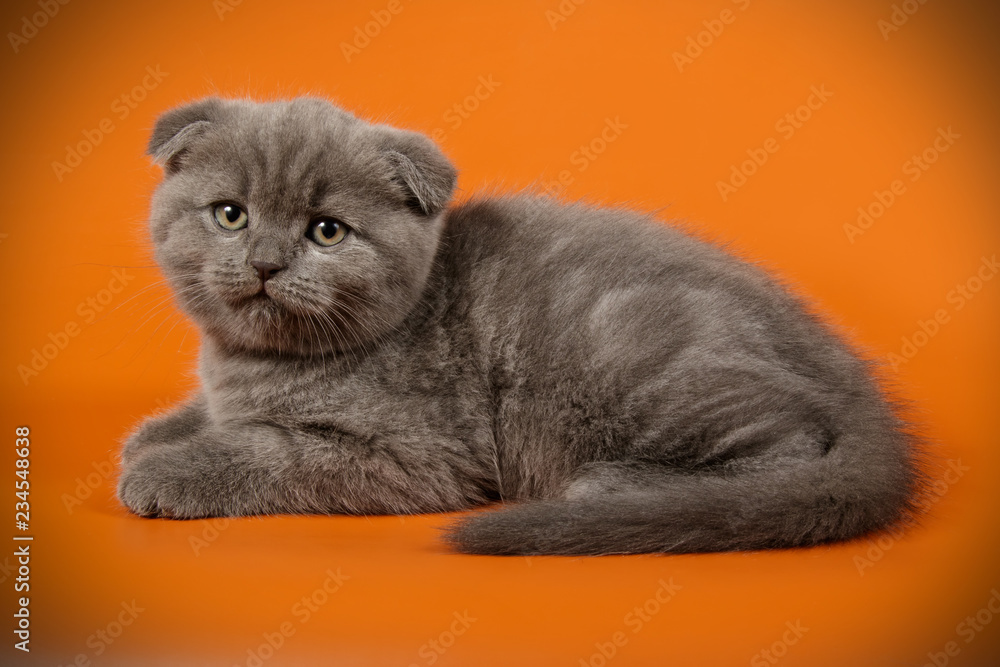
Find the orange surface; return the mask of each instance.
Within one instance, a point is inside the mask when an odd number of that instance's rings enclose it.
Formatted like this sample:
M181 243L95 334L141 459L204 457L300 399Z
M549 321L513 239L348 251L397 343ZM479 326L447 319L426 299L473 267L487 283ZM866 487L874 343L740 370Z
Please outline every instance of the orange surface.
M96 3L16 0L0 10L8 45L0 58L4 87L0 255L3 269L2 424L4 435L2 515L14 537L15 426L31 428L30 656L14 650L16 542L1 551L2 664L189 665L1000 665L1000 575L998 416L1000 278L982 262L1000 254L997 8L984 3L931 1L879 2L516 2L269 2L250 0ZM211 93L266 97L311 93L330 97L362 115L433 133L460 168L462 196L483 188L551 184L565 197L628 203L676 218L764 263L795 284L873 356L904 359L886 374L913 403L942 461L961 461L961 471L943 479L924 527L896 538L777 553L587 558L496 558L449 555L436 539L447 517L383 518L307 517L174 522L129 517L114 501L110 465L124 433L142 416L178 400L192 385L198 333L174 310L149 257L144 228L148 197L160 174L142 154L156 115L175 104ZM752 156L764 162L723 200L718 183ZM874 214L866 229L850 230L861 206ZM912 161L926 150L925 170Z

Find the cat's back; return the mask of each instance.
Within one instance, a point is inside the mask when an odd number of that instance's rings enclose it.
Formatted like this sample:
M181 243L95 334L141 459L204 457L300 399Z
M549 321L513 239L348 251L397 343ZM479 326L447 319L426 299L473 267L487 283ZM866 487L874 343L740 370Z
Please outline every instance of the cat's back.
M454 298L462 307L476 309L479 321L501 325L505 320L534 336L582 335L581 327L596 336L618 334L644 335L646 326L656 327L662 340L665 323L681 324L695 316L703 319L728 307L732 313L743 311L750 317L755 309L779 306L788 296L756 268L664 222L631 210L562 203L546 198L528 196L476 197L451 209L445 227L443 263Z
M448 213L446 235L456 258L461 257L471 261L493 260L518 263L521 270L545 271L593 265L611 269L624 265L617 262L607 265L608 256L628 252L623 262L634 266L636 262L649 261L661 266L672 260L682 263L692 260L692 252L704 261L723 258L716 249L646 215L622 208L602 208L579 203L564 203L547 197L527 195L474 197L453 207Z
M549 378L553 383L603 382L632 384L669 366L686 371L708 361L717 364L774 364L838 384L862 372L849 350L788 291L761 269L662 221L625 209L601 208L526 196L474 198L451 209L446 220L443 264L452 312L493 357L487 365L501 363L516 370L515 377Z

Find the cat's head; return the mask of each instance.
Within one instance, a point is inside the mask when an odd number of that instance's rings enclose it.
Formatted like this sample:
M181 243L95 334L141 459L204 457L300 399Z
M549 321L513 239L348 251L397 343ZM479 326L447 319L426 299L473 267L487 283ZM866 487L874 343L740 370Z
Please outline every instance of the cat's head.
M153 199L150 225L156 258L184 308L208 336L228 348L308 354L356 348L378 339L397 326L418 302L438 246L444 210L452 196L456 174L451 164L429 139L419 134L364 122L325 101L311 98L265 103L210 98L171 110L159 118L149 144L149 152L166 173Z

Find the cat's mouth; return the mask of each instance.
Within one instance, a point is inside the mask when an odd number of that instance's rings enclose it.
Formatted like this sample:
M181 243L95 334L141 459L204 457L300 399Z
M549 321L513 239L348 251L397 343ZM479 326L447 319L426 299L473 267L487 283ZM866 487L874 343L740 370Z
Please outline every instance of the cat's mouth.
M256 315L270 315L277 314L285 310L281 301L277 298L273 291L268 291L263 285L259 290L253 294L242 296L233 304L237 309L244 310Z
M312 304L302 303L294 293L289 293L283 285L274 286L269 283L265 286L258 284L253 292L248 284L242 293L227 293L225 297L232 316L240 323L240 327L259 334L270 331L269 335L298 337L303 335L303 327L315 329L323 316L315 314Z

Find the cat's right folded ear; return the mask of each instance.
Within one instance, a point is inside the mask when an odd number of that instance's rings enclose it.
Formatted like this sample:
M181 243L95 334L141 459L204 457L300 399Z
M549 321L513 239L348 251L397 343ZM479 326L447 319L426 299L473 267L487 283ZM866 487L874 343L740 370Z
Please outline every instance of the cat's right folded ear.
M383 154L393 168L393 184L402 191L404 200L415 211L426 216L434 216L447 206L456 185L457 173L453 165L435 144L427 137L418 133L392 128L380 127L385 149Z
M182 166L184 155L196 139L217 119L223 104L222 100L216 97L212 97L175 108L161 115L156 123L147 148L147 153L170 174L176 173Z

